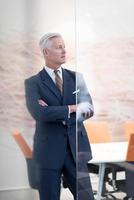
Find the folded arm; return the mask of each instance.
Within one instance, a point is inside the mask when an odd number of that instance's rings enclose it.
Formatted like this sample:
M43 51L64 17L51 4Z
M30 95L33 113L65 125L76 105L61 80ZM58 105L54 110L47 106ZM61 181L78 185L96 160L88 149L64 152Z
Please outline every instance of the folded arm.
M41 105L41 103L39 100L41 100L41 98L38 86L37 86L36 82L30 80L26 80L25 82L25 86L26 104L28 109L34 119L38 121L49 121L53 122L60 121L66 121L68 118L68 107L67 105L61 106L41 106L44 105L45 105L46 102L44 102L44 104Z

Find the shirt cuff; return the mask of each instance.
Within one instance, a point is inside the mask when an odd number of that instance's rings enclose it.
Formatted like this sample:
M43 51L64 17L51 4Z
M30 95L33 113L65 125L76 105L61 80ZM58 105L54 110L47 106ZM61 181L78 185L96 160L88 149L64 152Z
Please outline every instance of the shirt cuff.
M70 113L71 115L70 110L70 106L68 106L68 120L70 117Z

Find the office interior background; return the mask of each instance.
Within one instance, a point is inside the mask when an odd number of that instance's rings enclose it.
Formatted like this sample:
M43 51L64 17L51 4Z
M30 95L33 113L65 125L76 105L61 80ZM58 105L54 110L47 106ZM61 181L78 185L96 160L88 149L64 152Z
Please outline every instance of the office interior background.
M72 0L37 0L14 0L10 1L6 0L0 0L0 5L1 9L0 14L0 91L0 181L0 191L18 188L27 188L28 186L25 158L16 144L12 136L13 131L18 130L23 134L32 148L32 139L34 132L34 127L35 123L29 114L25 106L24 79L36 73L43 68L44 60L42 55L38 46L38 42L41 36L48 32L60 32L65 40L67 52L67 62L64 67L83 73L85 79L89 90L93 99L95 111L95 116L90 120L97 121L107 121L109 125L113 141L124 140L122 124L126 121L134 121L134 28L133 24L134 18L134 11L133 13L134 4L134 0L114 0L110 1L104 0Z

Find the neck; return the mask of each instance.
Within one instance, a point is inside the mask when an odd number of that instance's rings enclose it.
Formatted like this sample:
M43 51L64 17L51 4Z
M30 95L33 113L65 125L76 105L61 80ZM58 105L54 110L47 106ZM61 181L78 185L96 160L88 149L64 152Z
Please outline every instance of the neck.
M61 65L56 64L58 65L46 62L45 65L50 68L56 70L54 69L58 69Z

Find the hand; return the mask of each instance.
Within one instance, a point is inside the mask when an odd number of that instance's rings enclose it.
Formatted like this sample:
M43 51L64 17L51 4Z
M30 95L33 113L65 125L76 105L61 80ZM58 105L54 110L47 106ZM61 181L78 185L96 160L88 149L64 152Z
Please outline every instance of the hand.
M86 119L90 117L90 112L84 112L83 115L84 118Z
M44 101L41 99L38 100L39 105L44 106L48 106L48 104Z
M68 105L70 113L70 114L74 112L76 112L77 106L75 105Z
M91 111L91 105L87 102L82 102L78 104L77 107L77 115L79 119L82 115L85 119L86 119L90 117Z

